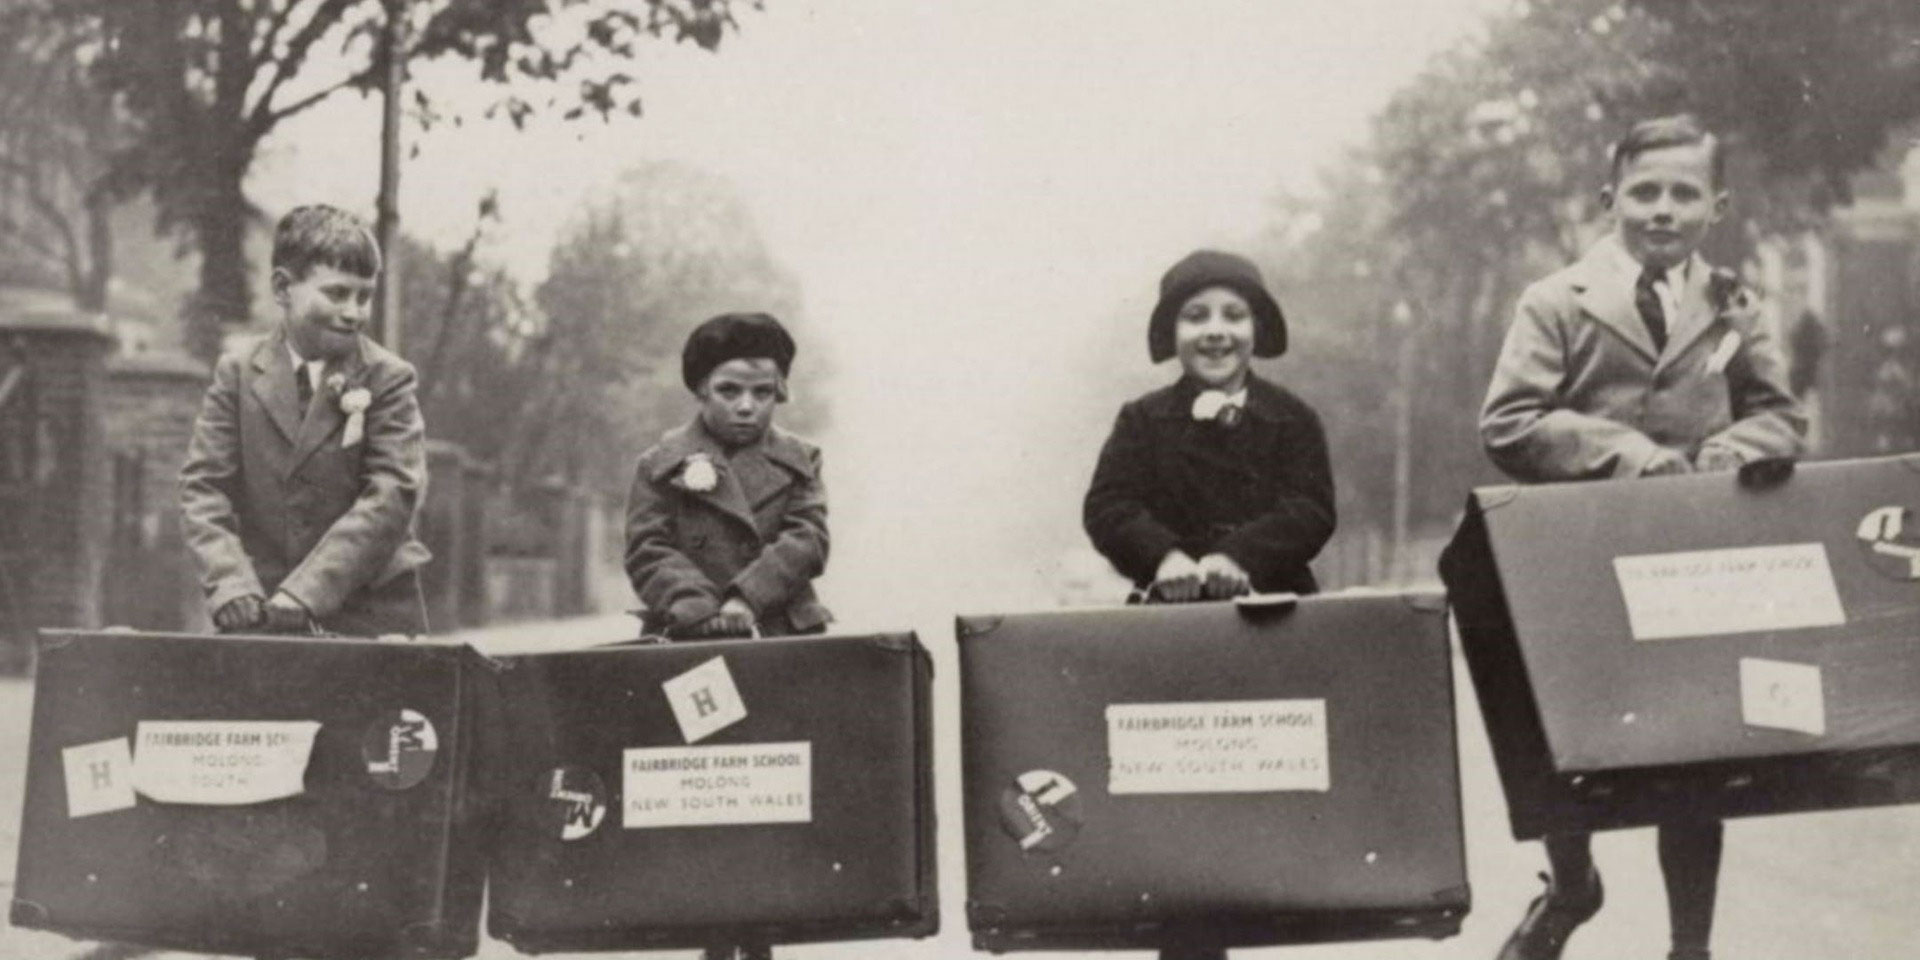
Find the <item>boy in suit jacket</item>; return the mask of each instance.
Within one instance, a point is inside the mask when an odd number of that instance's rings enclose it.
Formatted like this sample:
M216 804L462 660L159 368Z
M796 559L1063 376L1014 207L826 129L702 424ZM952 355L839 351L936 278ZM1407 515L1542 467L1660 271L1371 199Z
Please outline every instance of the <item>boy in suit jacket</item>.
M1728 203L1720 143L1689 117L1668 117L1639 123L1614 147L1612 180L1601 196L1618 227L1576 263L1533 284L1522 294L1483 406L1480 427L1487 454L1503 471L1523 482L1551 482L1729 470L1756 459L1797 456L1802 452L1805 419L1787 384L1787 367L1774 340L1731 273L1710 269L1696 250ZM1708 821L1662 824L1657 845L1670 908L1673 960L1706 960L1721 852L1722 824ZM1547 837L1551 878L1499 955L1500 960L1555 960L1572 931L1600 908L1603 890L1591 860L1589 834Z
M208 609L219 631L301 633L316 629L347 635L421 634L427 630L417 571L430 555L412 533L427 474L414 367L361 334L382 262L372 233L352 214L314 204L288 212L275 231L271 287L282 321L267 338L217 360L180 476L182 519L188 546L202 569Z
M628 500L626 570L645 611L646 632L678 636L709 637L819 633L832 620L810 583L824 571L829 549L826 500L818 448L772 425L775 408L787 395L786 380L795 352L793 341L777 320L765 314L725 314L708 320L691 333L683 351L683 379L701 405L692 422L671 431L640 456Z

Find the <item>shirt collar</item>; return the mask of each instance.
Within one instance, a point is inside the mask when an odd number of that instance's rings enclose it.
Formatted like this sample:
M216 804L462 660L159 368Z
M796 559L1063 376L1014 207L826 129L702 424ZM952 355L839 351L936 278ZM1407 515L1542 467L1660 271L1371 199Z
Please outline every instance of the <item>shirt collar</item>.
M320 384L324 366L324 361L307 361L300 355L289 338L286 342L286 350L295 371L306 376L309 386L317 390Z
M1623 239L1616 233L1608 245L1615 262L1616 268L1636 282L1646 268L1640 261L1636 260L1628 250ZM1690 276L1690 269L1698 254L1691 254L1679 263L1669 268L1656 279L1664 281L1670 290L1679 290L1684 288Z

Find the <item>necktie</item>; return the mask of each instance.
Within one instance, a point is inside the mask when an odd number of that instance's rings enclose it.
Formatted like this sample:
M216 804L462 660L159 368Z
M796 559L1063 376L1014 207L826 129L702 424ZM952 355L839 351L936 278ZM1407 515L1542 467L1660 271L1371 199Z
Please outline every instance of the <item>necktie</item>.
M311 405L313 393L312 380L309 374L308 366L304 364L295 369L296 380L300 410L303 418Z
M1655 286L1656 281L1664 278L1665 272L1648 266L1641 274L1635 287L1635 305L1651 336L1657 353L1664 351L1667 339L1666 319L1661 298Z

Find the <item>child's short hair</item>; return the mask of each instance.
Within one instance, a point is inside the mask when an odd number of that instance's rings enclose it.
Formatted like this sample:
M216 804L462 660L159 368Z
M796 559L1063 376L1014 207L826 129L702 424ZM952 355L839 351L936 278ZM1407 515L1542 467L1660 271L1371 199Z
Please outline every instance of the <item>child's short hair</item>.
M1635 124L1612 146L1611 179L1617 184L1625 164L1642 154L1663 148L1704 144L1708 147L1711 172L1715 188L1724 186L1725 157L1721 140L1707 129L1692 114L1678 114L1643 120Z
M296 278L304 278L314 265L326 265L342 271L368 277L376 277L382 269L382 256L376 239L365 223L350 213L327 204L312 204L297 207L283 216L276 227L271 262L273 270L285 269Z

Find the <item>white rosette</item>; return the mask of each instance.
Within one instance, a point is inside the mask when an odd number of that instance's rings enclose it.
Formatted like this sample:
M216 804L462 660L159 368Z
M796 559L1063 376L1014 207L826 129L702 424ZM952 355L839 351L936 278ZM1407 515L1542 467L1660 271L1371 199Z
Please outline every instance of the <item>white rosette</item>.
M695 454L687 458L680 473L680 483L686 489L693 492L702 493L710 492L717 488L719 480L718 471L711 458L704 454Z
M360 443L363 437L365 413L370 404L371 398L370 392L365 387L358 387L341 394L339 403L340 409L347 417L342 436L342 448L350 448Z

